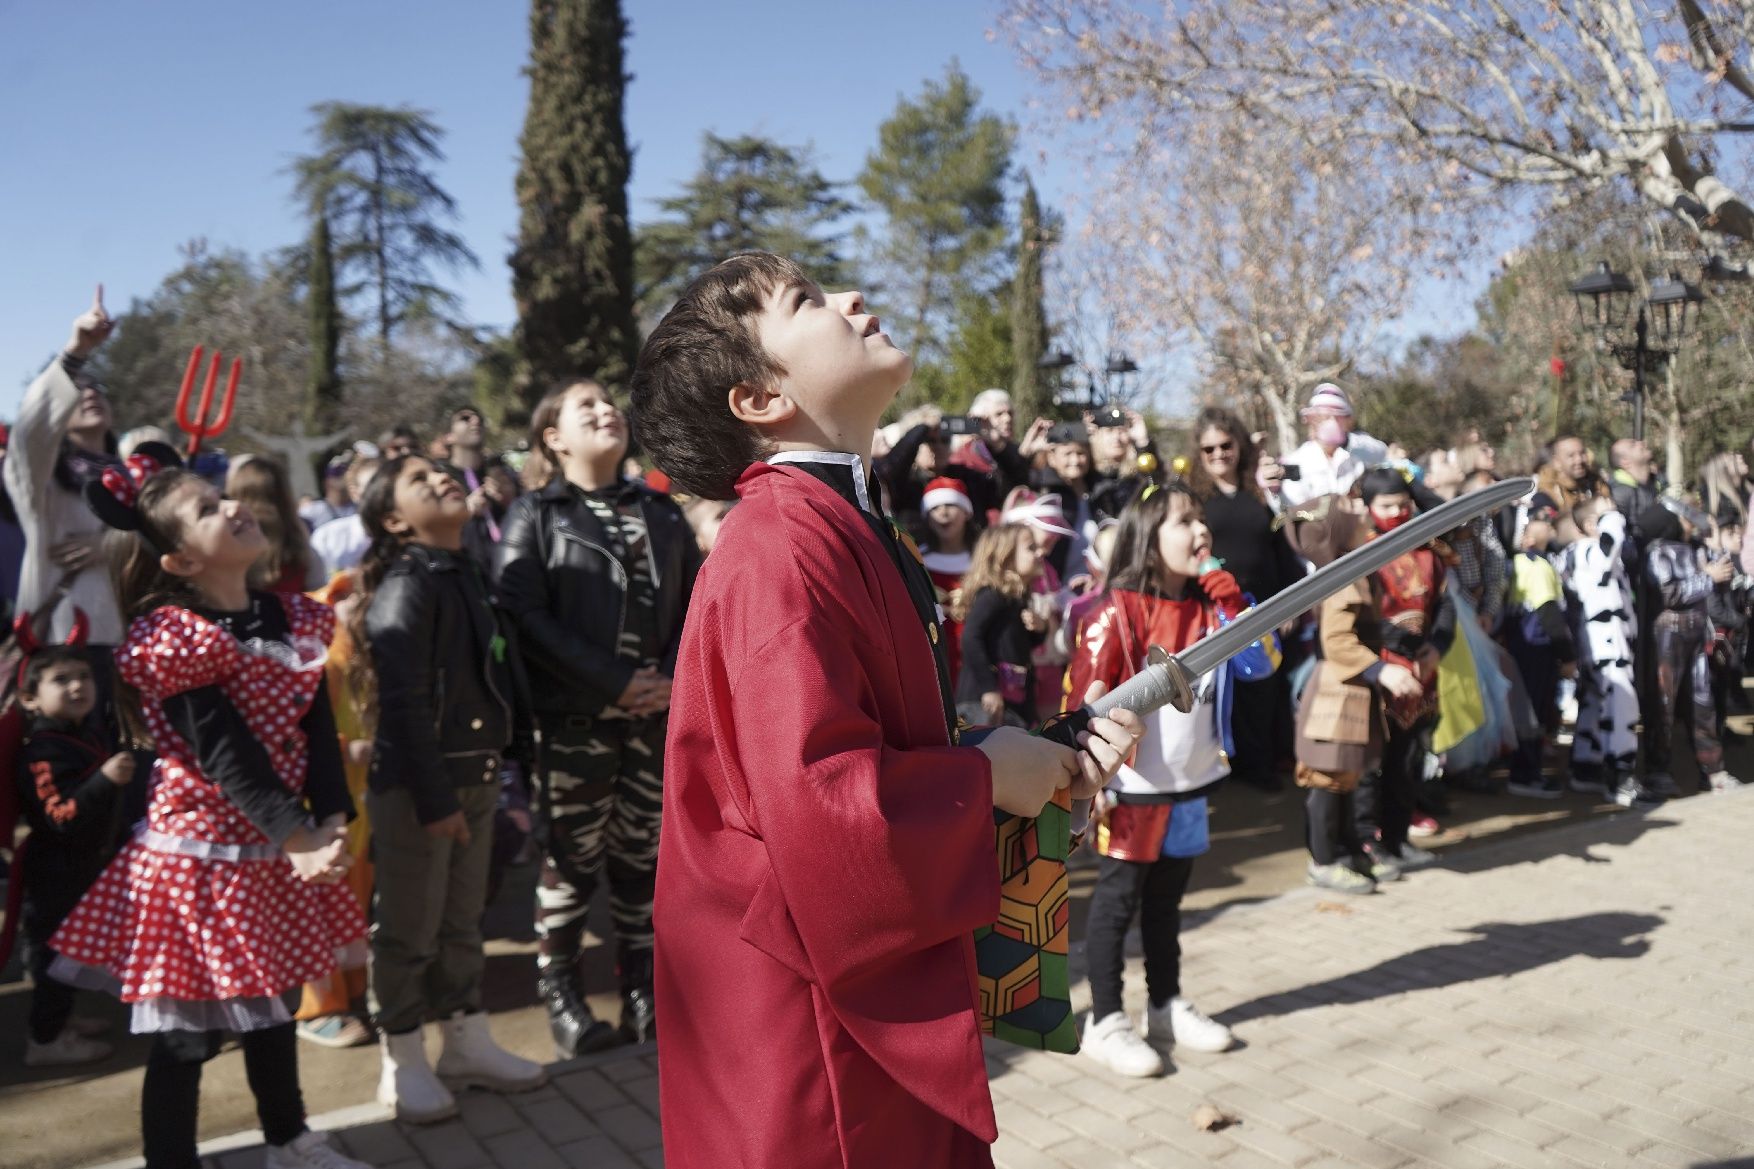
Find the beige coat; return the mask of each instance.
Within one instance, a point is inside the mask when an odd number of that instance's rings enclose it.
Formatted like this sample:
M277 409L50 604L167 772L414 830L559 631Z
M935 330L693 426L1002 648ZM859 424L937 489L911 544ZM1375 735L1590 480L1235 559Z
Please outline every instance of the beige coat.
M1302 695L1297 718L1297 781L1300 785L1340 791L1352 791L1362 773L1378 764L1383 740L1382 704L1375 686L1361 676L1380 661L1379 617L1368 580L1359 580L1327 598L1318 609L1318 633L1322 655Z

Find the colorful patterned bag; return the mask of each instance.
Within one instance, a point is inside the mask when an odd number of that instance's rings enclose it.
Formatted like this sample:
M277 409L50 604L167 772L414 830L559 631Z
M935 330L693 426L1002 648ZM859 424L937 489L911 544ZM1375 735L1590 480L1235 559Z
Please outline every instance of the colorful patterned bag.
M995 811L997 858L1001 879L1001 903L998 921L975 932L982 1030L996 1038L1028 1048L1072 1054L1080 1049L1076 1020L1071 1008L1068 964L1070 895L1066 861L1072 847L1070 792L1061 790L1035 819Z

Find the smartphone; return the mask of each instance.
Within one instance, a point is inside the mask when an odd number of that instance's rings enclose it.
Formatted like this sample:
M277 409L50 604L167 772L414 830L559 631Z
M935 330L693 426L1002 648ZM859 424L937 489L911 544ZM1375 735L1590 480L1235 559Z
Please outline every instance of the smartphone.
M1096 412L1094 418L1095 423L1098 427L1117 428L1127 427L1129 423L1126 413L1119 407L1111 406L1100 409Z
M977 422L972 418L966 415L952 415L943 418L940 427L943 433L954 436L978 434L979 427Z
M1302 467L1296 464L1281 464L1281 468L1284 480L1293 481L1300 481L1302 478Z

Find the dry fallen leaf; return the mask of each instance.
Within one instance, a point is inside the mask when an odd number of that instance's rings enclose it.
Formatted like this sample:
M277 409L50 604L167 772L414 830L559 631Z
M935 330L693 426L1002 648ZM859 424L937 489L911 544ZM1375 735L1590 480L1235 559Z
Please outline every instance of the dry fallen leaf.
M1239 1122L1237 1118L1225 1113L1210 1103L1202 1103L1193 1111L1192 1120L1197 1131L1218 1131Z

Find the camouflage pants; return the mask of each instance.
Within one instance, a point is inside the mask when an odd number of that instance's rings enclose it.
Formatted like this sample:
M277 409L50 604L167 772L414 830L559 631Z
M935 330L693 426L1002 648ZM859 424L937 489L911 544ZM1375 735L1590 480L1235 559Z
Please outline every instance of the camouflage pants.
M539 966L573 961L580 951L587 913L600 873L606 874L615 929L622 952L648 950L653 946L652 913L662 800L663 756L667 723L666 717L595 720L574 716L558 726L543 724L545 852L535 922L539 940Z

